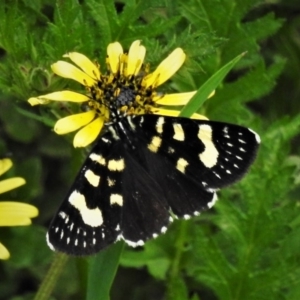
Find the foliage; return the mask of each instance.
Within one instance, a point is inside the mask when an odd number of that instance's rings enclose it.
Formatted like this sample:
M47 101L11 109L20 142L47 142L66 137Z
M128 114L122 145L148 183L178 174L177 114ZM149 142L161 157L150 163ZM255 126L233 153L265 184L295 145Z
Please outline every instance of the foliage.
M114 279L111 291L111 299L223 300L254 299L300 299L299 277L300 273L299 260L300 233L299 200L300 164L298 136L300 125L298 75L300 67L299 46L299 14L295 9L300 5L293 1L272 1L273 5L261 0L157 0L145 1L131 0L115 3L111 0L57 0L15 1L4 1L0 7L0 156L11 156L15 163L14 173L27 179L26 186L4 196L11 199L21 199L38 207L41 213L33 226L22 228L0 228L0 237L12 254L10 261L1 261L0 299L33 299L42 281L46 278L51 299L108 299L104 296ZM60 137L52 132L53 124L60 116L79 108L61 106L57 104L31 108L27 102L27 98L68 87L66 81L54 77L49 66L69 51L79 51L104 64L107 44L117 40L127 47L135 39L140 39L147 48L147 60L153 67L177 46L182 47L187 54L187 62L171 83L164 85L165 91L189 91L197 89L224 66L242 53L247 52L217 89L215 96L204 103L199 111L212 119L235 123L250 127L261 134L262 144L257 160L249 173L240 183L220 192L218 202L212 210L190 220L176 220L165 235L149 242L141 249L124 248L116 277L115 272L122 245L117 244L98 256L89 258L55 258L51 273L46 274L53 257L45 242L46 228L84 159L86 151L72 149L70 136ZM49 294L44 294L38 299L48 299ZM288 24L283 21L290 17ZM97 285L97 281L106 283Z

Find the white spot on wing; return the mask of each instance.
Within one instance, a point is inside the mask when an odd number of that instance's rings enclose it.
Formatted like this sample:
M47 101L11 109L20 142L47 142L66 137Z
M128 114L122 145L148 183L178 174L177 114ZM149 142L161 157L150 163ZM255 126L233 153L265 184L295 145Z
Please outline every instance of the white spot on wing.
M167 230L167 226L166 228L165 226L161 228L161 233L165 233Z
M46 240L47 244L52 251L56 251L55 250L54 246L50 243L49 238L48 232L46 235Z
M188 163L185 159L181 158L179 158L177 162L176 168L183 173L185 173L186 165L187 167Z
M159 117L156 124L156 129L157 133L161 134L163 131L163 125L165 121L164 117Z
M154 136L151 141L149 145L148 143L148 149L153 152L156 153L161 145L162 141L162 139L158 136Z
M184 141L185 139L185 137L183 129L181 125L182 124L175 123L174 125L173 123L174 134L173 139L180 141Z
M87 225L94 227L97 227L102 225L103 223L103 219L102 214L99 208L97 208L91 209L87 207L85 197L77 191L73 191L73 192L70 196L68 202L72 205L78 210L82 218L83 222Z
M168 147L168 153L172 154L173 153L175 152L174 148L170 147Z
M217 195L218 194L214 193L213 198L210 202L207 203L207 207L209 208L213 207L217 200L218 200Z
M122 158L118 160L115 160L113 159L108 162L108 169L111 171L123 171L125 167L124 159Z
M187 220L191 218L191 216L186 214L186 215L183 216L184 219Z
M121 235L119 236L121 240L122 238L126 243L127 244L132 247L142 246L144 245L144 241L140 240L136 242L131 241L126 239Z
M116 181L112 179L111 180L108 176L107 180L108 186L111 187L115 185Z
M106 161L104 157L101 155L99 155L95 153L91 153L89 157L91 160L96 162L100 164L101 165L106 165Z
M252 130L248 128L248 130L254 134L255 136L255 138L258 144L259 143L260 145L261 140L259 135L255 132Z
M84 175L87 180L92 186L97 187L99 185L100 181L100 176L96 175L92 170L86 170Z
M217 163L218 158L219 154L212 140L212 128L208 125L200 125L199 128L198 137L202 142L204 144L205 148L203 152L199 154L199 157L202 162L207 168L211 168L214 167ZM224 129L225 130L226 126Z
M110 199L110 203L111 205L116 204L120 206L123 206L123 199L122 195L118 194L111 194Z
M67 216L65 212L61 211L60 211L58 215L63 219L65 219Z
M220 175L214 171L213 172L217 178L218 177L220 179L221 179Z

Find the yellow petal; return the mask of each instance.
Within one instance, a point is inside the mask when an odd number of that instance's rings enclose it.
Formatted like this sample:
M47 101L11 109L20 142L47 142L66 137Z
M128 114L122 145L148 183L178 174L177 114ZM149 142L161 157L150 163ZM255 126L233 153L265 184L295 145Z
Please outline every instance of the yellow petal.
M9 259L10 255L6 247L1 243L0 244L0 259L7 260L5 259Z
M131 45L128 54L127 71L127 75L137 75L140 70L141 67L145 57L146 52L146 48L145 47L140 45L140 41L138 40L136 41L134 41Z
M67 90L63 91L55 92L39 96L35 98L30 98L28 101L31 99L36 99L40 102L47 100L56 101L64 101L81 103L82 102L88 101L90 98L85 95L71 91L68 91Z
M110 66L113 73L117 73L117 72L119 69L120 58L123 53L123 49L120 43L118 42L114 42L116 43L110 43L107 48L107 53Z
M104 118L100 117L99 117L76 133L73 142L74 147L85 147L94 141L98 136L103 126L104 120Z
M1 194L16 188L20 186L25 184L26 182L23 178L19 177L14 177L12 178L11 178L0 181L0 194Z
M152 86L156 87L160 85L166 81L177 72L177 70L181 67L184 62L186 56L182 49L181 48L177 48L163 61L162 61L155 71L144 78L144 83L147 87Z
M181 111L175 110L171 110L158 108L154 108L156 109L153 111L154 114L168 116L178 117L180 112ZM191 119L208 120L208 118L204 116L197 113L194 113L191 117Z
M181 93L167 94L161 97L157 96L153 99L156 104L162 105L179 106L186 105L191 98L195 95L196 91L192 91L194 92Z
M96 114L94 110L93 110L82 113L76 114L69 116L63 118L57 121L54 127L54 131L58 134L64 134L77 130L83 126L84 126L88 124L94 119Z
M28 99L28 101L32 107L33 106L42 104L46 104L50 101L45 101L40 99L36 97L32 97Z
M206 120L210 120L205 116L197 113L193 113L191 117L191 119Z
M96 80L100 79L100 72L97 66L88 58L84 55L80 53L76 52L71 52L69 53L64 55L64 57L68 57L78 66L87 74L91 77Z
M64 78L67 78L72 79L82 84L83 85L92 86L95 84L95 80L79 69L73 65L67 62L63 61L59 61L51 65L52 71L56 74Z
M31 218L37 217L38 215L38 209L34 206L26 203L7 201L1 201L0 204L0 226L23 226L30 225L31 223Z
M214 96L215 94L215 90L214 90L209 94L208 99Z
M5 159L1 159L0 162L0 176L10 169L12 166L13 165L11 160L7 158L3 158Z

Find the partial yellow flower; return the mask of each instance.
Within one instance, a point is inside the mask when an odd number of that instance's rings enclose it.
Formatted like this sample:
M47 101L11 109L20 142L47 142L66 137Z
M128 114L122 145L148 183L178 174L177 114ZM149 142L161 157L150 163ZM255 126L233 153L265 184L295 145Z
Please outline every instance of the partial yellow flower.
M185 106L192 97L196 91L186 93L164 94L159 93L155 90L174 75L184 63L186 56L181 48L175 49L166 59L161 62L154 72L149 73L149 66L144 64L146 49L138 39L132 43L127 54L123 50L122 45L118 42L110 43L107 48L106 73L101 73L99 65L91 61L81 53L73 52L64 55L64 57L70 59L71 63L64 61L58 61L51 66L54 73L62 77L74 80L85 87L85 92L81 93L66 91L56 92L31 98L27 101L32 105L46 104L50 101L65 101L85 103L89 111L66 117L56 122L54 130L57 134L65 134L79 129L73 140L74 147L85 147L96 139L104 125L118 120L124 115L157 114L169 116L178 116L179 112L171 109L166 109L160 106ZM208 118L195 113L191 118L204 119Z
M0 201L0 226L25 226L31 224L31 218L35 217L39 214L37 208L29 204L17 202L9 201ZM14 177L12 178L0 181L0 194L16 188L26 183L22 177ZM12 161L9 159L0 159L0 176L12 167ZM9 252L4 245L0 242L0 259L8 259L10 256Z

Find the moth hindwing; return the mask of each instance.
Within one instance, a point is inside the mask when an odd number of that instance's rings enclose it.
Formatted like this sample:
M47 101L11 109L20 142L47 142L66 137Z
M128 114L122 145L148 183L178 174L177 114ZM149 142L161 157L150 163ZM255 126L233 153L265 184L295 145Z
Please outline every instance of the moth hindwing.
M216 201L216 190L233 183L238 180L246 173L254 159L260 142L258 135L250 129L226 123L151 115L125 116L121 121L108 126L105 132L99 139L84 163L71 188L53 220L50 226L47 238L49 246L53 249L75 255L83 255L92 254L121 239L131 246L143 245L146 240L165 232L172 219L169 212L180 218L187 218L211 207Z

